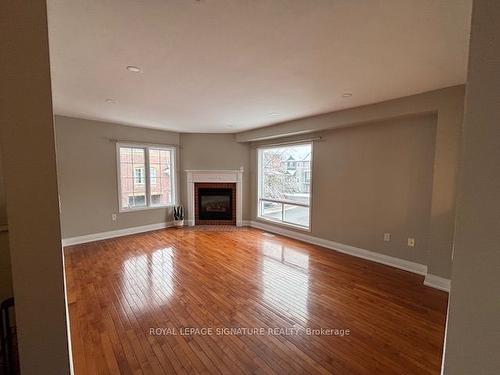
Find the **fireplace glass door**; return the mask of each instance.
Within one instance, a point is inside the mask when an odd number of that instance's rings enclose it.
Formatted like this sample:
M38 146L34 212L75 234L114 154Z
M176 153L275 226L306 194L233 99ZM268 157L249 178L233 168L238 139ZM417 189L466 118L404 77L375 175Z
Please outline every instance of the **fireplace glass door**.
M232 220L232 189L218 188L219 189L205 188L200 188L198 194L199 220Z

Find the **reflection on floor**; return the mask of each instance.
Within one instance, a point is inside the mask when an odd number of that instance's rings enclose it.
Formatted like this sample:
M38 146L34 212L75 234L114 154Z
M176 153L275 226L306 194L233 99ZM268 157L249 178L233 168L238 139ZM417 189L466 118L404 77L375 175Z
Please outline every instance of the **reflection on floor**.
M302 323L307 326L308 311L307 313L308 301L308 289L309 285L308 270L308 263L309 255L272 241L264 240L262 248L262 273L263 295L264 300L278 309L294 315L298 318L302 318Z
M256 229L229 228L216 230L169 229L68 247L65 256L73 354L75 374L101 374L240 373L439 374L447 298L447 294L423 286L420 276L279 236L270 236Z

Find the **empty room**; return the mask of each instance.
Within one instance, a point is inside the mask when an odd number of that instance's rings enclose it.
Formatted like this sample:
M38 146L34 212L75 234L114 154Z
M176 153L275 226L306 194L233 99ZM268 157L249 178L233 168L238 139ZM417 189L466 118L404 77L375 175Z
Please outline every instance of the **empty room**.
M391 0L355 1L333 0L20 0L1 3L0 150L0 374L46 374L499 374L500 255L499 28L500 4L490 0Z

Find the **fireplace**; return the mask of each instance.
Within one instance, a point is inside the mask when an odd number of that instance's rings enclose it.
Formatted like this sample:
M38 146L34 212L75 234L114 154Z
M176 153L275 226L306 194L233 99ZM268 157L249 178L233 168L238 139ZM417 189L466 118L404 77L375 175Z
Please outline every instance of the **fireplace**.
M194 189L195 197L195 225L236 225L236 183L195 183Z
M200 225L209 225L218 224L243 226L242 213L242 203L243 193L242 184L244 171L242 166L239 170L186 170L187 196L186 224L189 226ZM203 220L199 215L199 205L200 207L199 192L200 189L232 189L230 201L232 218L216 218L207 219L202 214ZM219 202L218 206L209 208L209 211L213 214L218 211L223 211L220 207L220 203L227 204L227 198L222 198L224 202ZM214 192L212 197L221 196L220 192ZM216 198L208 198L203 201L206 202ZM224 213L228 213L226 209Z

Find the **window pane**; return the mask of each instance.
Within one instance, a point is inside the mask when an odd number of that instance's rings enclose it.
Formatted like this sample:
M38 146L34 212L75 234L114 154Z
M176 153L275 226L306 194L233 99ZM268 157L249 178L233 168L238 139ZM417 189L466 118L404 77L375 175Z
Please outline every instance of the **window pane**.
M144 154L144 149L140 148L132 148L133 155L132 153L133 160L132 160L134 164L144 164L145 159Z
M150 160L150 164L158 164L159 162L159 150L157 149L150 149L149 154Z
M145 195L146 191L145 185L143 184L135 184L134 182L134 191L133 189L134 195Z
M261 201L261 217L267 218L268 219L282 221L282 204L273 202Z
M261 201L259 209L259 217L266 218L306 227L310 226L310 202L311 192L310 188L312 179L311 166L312 144L299 144L295 145L259 149L259 197L271 200L288 201L292 204ZM299 206L291 203L296 202L307 206Z
M146 204L144 195L133 195L135 196L130 196L128 197L129 201L129 206L132 207L136 207L145 206Z
M122 147L120 149L120 159L121 163L132 163L132 148Z
M125 208L129 207L129 197L134 195L133 194L133 182L132 178L122 178L121 181L121 208Z
M171 155L171 150L161 149L150 149L149 153L150 175L151 205L168 205L173 203L172 190L172 183L171 170L173 169Z
M120 197L120 207L123 209L148 206L148 204L153 206L168 205L173 203L173 176L172 171L174 171L172 150L157 147L149 148L145 146L120 146L119 151L119 180L121 194ZM149 170L146 169L146 155L149 155ZM147 200L147 192L150 191L150 196Z
M143 148L125 147L120 147L120 179L121 195L120 200L122 208L139 207L146 205L145 194L145 166L144 162L145 158L145 151Z
M145 183L145 179L144 168L142 167L134 167L134 183L137 184L143 184Z
M309 225L309 207L305 207L285 204L284 209L284 216L283 221L294 224L306 227L310 226Z
M152 186L157 184L157 174L158 168L156 166L152 166L151 168L150 166L150 179Z
M297 201L308 204L310 196L311 166L311 156L312 148L310 144L261 149L261 188L261 197L270 199L289 200Z

